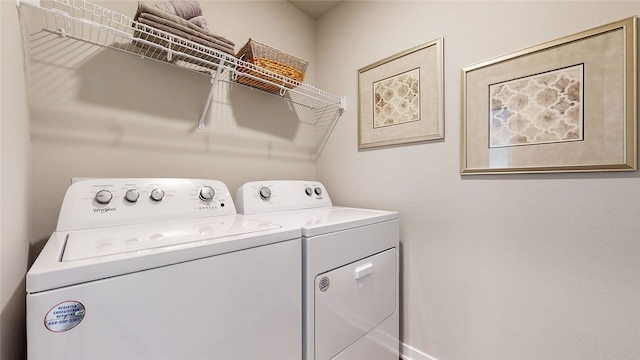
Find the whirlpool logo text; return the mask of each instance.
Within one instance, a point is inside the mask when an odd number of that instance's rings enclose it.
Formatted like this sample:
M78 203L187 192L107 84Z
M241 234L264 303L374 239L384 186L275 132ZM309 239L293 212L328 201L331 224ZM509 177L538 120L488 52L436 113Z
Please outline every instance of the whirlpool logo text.
M116 209L116 207L107 207L103 208L94 208L93 210L94 212L103 213L103 214L111 211L115 211Z

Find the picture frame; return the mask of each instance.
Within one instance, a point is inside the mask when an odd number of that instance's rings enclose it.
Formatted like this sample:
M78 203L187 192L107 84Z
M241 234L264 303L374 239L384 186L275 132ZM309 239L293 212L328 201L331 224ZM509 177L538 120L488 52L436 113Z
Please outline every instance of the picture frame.
M443 47L443 38L441 37L373 63L358 70L358 150L379 147L420 142L444 138Z
M461 69L462 114L461 155L461 175L477 174L612 171L637 171L637 84L638 80L637 43L637 16L622 20L472 65Z

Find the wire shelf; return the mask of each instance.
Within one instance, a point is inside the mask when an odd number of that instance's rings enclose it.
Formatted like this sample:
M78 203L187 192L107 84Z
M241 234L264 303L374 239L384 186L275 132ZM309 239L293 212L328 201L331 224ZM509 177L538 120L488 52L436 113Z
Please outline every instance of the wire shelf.
M206 114L218 81L222 81L244 86L234 81L238 76L249 77L257 81L279 88L279 94L274 94L294 103L312 109L317 113L319 108L324 115L328 109L338 114L345 110L345 99L305 83L301 83L239 59L235 56L136 21L130 17L84 0L17 0L19 6L26 5L40 11L44 17L43 30L77 40L130 53L141 57L169 63L184 69L212 77L212 87L199 122L199 128L204 129L204 119ZM238 70L247 69L257 75ZM256 89L271 96L272 93Z

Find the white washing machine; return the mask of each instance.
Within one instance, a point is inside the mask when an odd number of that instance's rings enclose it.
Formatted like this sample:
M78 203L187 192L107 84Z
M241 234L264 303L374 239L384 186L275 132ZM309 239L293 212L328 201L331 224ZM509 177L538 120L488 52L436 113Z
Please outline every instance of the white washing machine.
M27 319L28 359L33 360L67 359L86 360L134 359L138 360L215 359L302 359L302 349L300 228L281 224L273 224L239 215L226 186L221 181L190 179L90 179L73 183L66 192L56 229L27 274Z
M237 190L236 199L237 211L253 218L275 223L299 226L302 230L303 286L303 359L314 360L336 359L347 360L397 360L399 356L399 316L398 312L399 268L399 220L397 212L372 210L333 206L327 191L321 183L312 181L257 181L244 184Z

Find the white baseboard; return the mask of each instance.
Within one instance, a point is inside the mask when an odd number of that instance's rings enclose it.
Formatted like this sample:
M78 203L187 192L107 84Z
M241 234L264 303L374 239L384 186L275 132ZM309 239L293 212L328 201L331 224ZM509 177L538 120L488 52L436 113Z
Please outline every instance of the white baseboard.
M400 343L400 355L403 360L437 360L437 359L426 354L414 348L409 345L402 343Z

